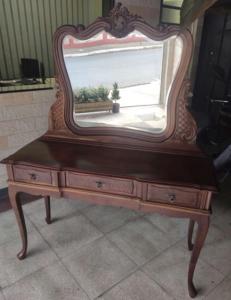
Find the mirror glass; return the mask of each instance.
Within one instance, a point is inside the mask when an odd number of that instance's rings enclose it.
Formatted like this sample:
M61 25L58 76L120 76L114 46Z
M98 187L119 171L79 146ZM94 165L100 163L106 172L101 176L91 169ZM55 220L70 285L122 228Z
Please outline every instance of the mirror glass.
M181 60L182 50L182 43L181 38L175 36L163 41L155 41L147 37L140 32L134 31L123 38L116 38L104 31L103 31L88 40L81 40L69 35L64 38L63 43L63 54L67 72L71 83L73 94L74 103L73 108L73 114L74 120L79 127L119 127L156 133L164 131L167 119L167 108L169 101L168 97L173 81Z

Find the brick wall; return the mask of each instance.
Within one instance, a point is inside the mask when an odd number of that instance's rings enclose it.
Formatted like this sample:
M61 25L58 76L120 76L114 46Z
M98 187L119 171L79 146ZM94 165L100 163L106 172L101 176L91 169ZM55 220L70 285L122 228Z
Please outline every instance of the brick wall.
M33 91L16 93L0 94L0 160L14 152L34 139L42 135L48 129L48 117L49 109L55 98L55 94L54 90L43 90L39 91ZM0 164L0 189L7 186L5 166Z

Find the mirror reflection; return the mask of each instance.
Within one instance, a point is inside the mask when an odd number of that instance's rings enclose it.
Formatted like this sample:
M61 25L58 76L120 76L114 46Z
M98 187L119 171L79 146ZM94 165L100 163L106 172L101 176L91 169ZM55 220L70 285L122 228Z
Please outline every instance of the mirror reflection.
M103 126L127 128L151 132L160 132L165 129L167 120L166 109L169 101L168 96L172 83L180 62L182 51L182 44L180 38L175 36L163 41L154 41L138 31L133 32L124 38L116 38L104 31L91 38L86 40L79 40L70 35L66 36L63 42L63 53L67 71L73 91L74 107L73 115L75 121L78 126L85 127Z

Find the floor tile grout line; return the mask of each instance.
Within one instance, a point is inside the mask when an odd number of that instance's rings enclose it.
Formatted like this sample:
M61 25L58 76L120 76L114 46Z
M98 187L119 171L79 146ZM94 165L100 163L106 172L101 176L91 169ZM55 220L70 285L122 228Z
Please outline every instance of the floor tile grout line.
M30 231L28 231L28 226L27 226L28 224L26 224L26 230L27 235L32 234L34 232L40 233L39 229L38 228L35 223L31 220L25 212L24 213L25 223L27 223L29 221L30 224L31 222L32 228L32 230ZM14 216L16 228L16 232L15 232L17 236L16 240L17 238L21 243L21 238L19 228L15 218ZM0 247L1 247L7 244L13 242L11 241L15 240L15 237L12 237L12 238L7 241L6 241L2 243L0 243ZM45 223L45 219L44 217L44 221ZM5 213L4 211L3 213ZM45 224L44 226L46 226Z
M168 295L170 294L157 282L151 278L146 273L141 270L139 266L136 266L138 267L125 276L120 280L116 283L114 284L109 288L103 292L95 298L93 299L96 300L98 299L110 291L114 288L121 283L126 280L134 274L139 271L145 274L149 279L160 287L162 291L163 291L171 298L173 299L171 300L176 300L172 295Z
M88 294L87 293L78 282L66 267L62 260L62 259L51 246L48 241L44 238L39 230L35 224L33 222L33 226L34 224L36 230L42 239L46 244L48 247L56 257L57 259L58 260L50 264L49 263L45 266L44 266L33 272L21 278L12 284L4 288L12 287L10 286L12 286L21 280L22 280L30 276L35 273L40 271L45 268L54 264L61 263L64 268L65 266L65 270L68 271L69 274L78 286L80 286L89 299L90 300L90 298Z
M94 227L101 233L104 235L105 235L117 230L122 227L129 222L143 217L144 216L137 216L133 218L135 219L125 221L125 222L118 227L113 229L109 232L104 232L98 228L96 224L93 223L91 219L90 219L84 214L80 211L78 211L78 215L75 215L75 213L72 214L67 217L71 218L75 216L77 217L81 215L87 219L91 224ZM25 219L26 223L28 222L31 223L32 227L32 230L30 231L28 233L28 228L27 223L26 225L27 233L28 235L33 232L33 229L34 230L39 233L44 240L45 238L41 234L40 229L43 229L47 226L48 226L45 221L45 213L43 218L44 222L44 225L41 226L41 228L38 227L36 223L35 224L31 218L31 214L24 212ZM17 236L16 238L20 241L21 241L21 239L18 226L16 221L16 219L14 223L16 226L16 230L15 232ZM8 240L2 243L0 243L0 247L5 245L15 240L15 237L13 237ZM51 246L50 248L53 250ZM60 219L56 220L59 221ZM40 200L39 198L38 202ZM46 242L48 242L47 239ZM45 207L44 210L45 212Z
M150 275L145 272L146 271L140 270L141 271L152 281L160 287L162 291L163 291L171 298L173 299L171 300L176 300L176 298L167 291L164 286L163 286L158 282L154 279L150 277Z
M105 234L96 228L96 227L88 218L79 211L77 209L78 214L76 216L75 213L72 214L67 216L68 218L66 219L69 219L75 217L75 216L77 217L81 216L87 219L91 225L95 228L102 234ZM42 229L46 228L45 227L56 223L56 222L64 220L66 216L63 216L65 217L61 219L57 219L54 223L52 220L52 215L51 217L51 224L46 224L45 218L44 216L44 221L45 225L40 228ZM49 244L50 248L52 248L53 249L47 240L42 234L39 227L32 221L30 219L30 221L35 227L40 234L43 239ZM54 217L53 220L55 219Z
M95 224L85 215L84 215L97 229L103 233L103 234L108 235L118 230L124 226L134 221L136 221L140 219L144 219L146 221L153 227L161 233L166 234L168 234L150 221L151 220L146 219L146 214L145 214L140 216L138 215L136 216L131 218L131 219L126 220L124 223L113 229L108 232L104 232L100 229L98 228L96 224ZM182 238L181 236L178 241L182 240L182 239L187 237L187 235L186 235Z
M223 276L223 277L222 281L225 277L226 279L226 275L224 274L218 269L209 263L205 260L204 260L202 256L200 255L198 259L198 264L201 260L205 265L207 265L211 268L213 269L222 276ZM180 247L185 250L187 250L187 248L180 244L179 243L179 247ZM192 251L188 251L191 253L192 253ZM202 250L203 252L203 247ZM191 258L191 255L190 256ZM189 259L190 261L190 258ZM197 265L196 266L197 268ZM195 270L196 272L196 269ZM219 286L219 283L218 284Z
M29 274L28 274L17 280L13 283L8 285L2 289L8 288L15 284L21 280L22 280L35 273L42 270L43 269L51 265L53 265L53 263L58 263L56 262L60 261L57 255L56 254L47 242L43 237L35 224L30 220L29 220L32 224L34 228L34 232L37 232L45 243L50 251L56 256L57 260L57 261L50 263L49 263L46 265L34 271ZM32 234L33 232L33 230L28 234L28 232L27 231L27 235ZM21 239L19 235L18 239L21 243ZM45 223L45 220L44 221ZM22 262L23 264L23 261Z
M96 241L104 238L114 245L114 247L126 256L126 258L133 262L136 267L138 267L136 263L116 245L109 240L108 239L106 236L106 233L102 232L86 215L81 212L80 211L80 215L81 215L87 219L91 225L99 231L102 235L94 240L90 241L83 245L78 248L78 250L90 244L91 243L96 242ZM58 259L69 273L75 281L83 290L85 292L89 299L91 299L91 298L85 290L75 278L74 276L68 269L65 265L63 261L64 257L60 257L58 253L52 247L49 242L42 234L39 230L37 226L31 221L43 239L47 243L49 247L55 254ZM66 257L70 257L73 255L74 251L74 250L70 252ZM135 220L136 219L141 218L144 216L136 216ZM124 226L124 224L130 221L128 219L127 222L123 223L120 227ZM134 273L136 269L137 268L135 268ZM130 276L132 274L131 272Z
M200 260L204 261L202 262L208 265L212 268L216 270L219 274L225 277L228 275L226 274L225 274L220 270L216 267L214 266L200 255L198 259L198 261ZM210 224L214 227L220 231L222 231L222 233L226 236L224 237L228 237L228 234L220 229L216 224ZM206 239L205 242L201 250L201 254L206 246ZM187 250L187 247L185 247L182 245L179 246L182 247L182 248ZM209 236L209 231L208 234Z
M88 220L88 222L102 234L105 235L105 232L102 231L90 218L83 213L81 211L81 215Z
M128 257L130 256L126 254L115 242L110 240L107 236L108 235L105 235L105 239L110 243L118 250L119 250L119 252L123 253L124 257L125 255L126 257L127 258L138 267L138 264L132 259L134 258Z
M85 208L84 208L80 210L77 209L78 214L76 216L75 212L74 212L69 215L68 214L68 218L71 218L77 216L75 217L81 216L87 219L92 226L97 229L100 233L105 234L105 233L100 230L96 225L97 224L95 224L84 214L82 210L87 209ZM65 219L66 216L65 215L63 219ZM58 221L61 219L56 220ZM51 220L52 222L52 217ZM44 228L46 225L43 227Z
M79 208L75 210L69 214L68 213L68 217L72 217L77 216L83 213L80 211L84 208L80 209ZM25 211L25 216L26 214L29 219L31 222L31 216L35 213L33 212L26 213ZM44 205L44 209L41 208L40 211L44 210L43 211L44 215L44 221L45 219L45 203ZM51 208L51 220L52 218L52 206ZM45 223L44 226L41 227L44 227L47 225ZM64 217L66 217L65 215ZM58 220L60 220L59 218ZM51 201L52 203L52 200ZM79 214L76 214L77 213Z
M39 230L36 225L34 225L38 231L38 232L41 237L46 243L48 246L60 261L63 259L65 258L61 256L55 251L55 250L50 243L42 234ZM67 256L64 257L72 256L75 250L76 251L78 248L78 250L87 245L91 243L92 242L94 242L104 237L104 235L100 236L88 242L87 242L83 245L79 247L72 251L70 251ZM100 233L102 234L101 231ZM48 224L47 226L49 226Z
M199 257L198 262L200 260L204 261L202 262L208 265L212 268L216 270L218 273L224 277L228 276L226 275L228 274L225 274L220 270L219 269L208 262L207 261L207 260L202 257Z
M131 271L128 276L130 276L134 272L136 271L138 266L137 265L137 264L133 262L134 261L125 254L126 258L127 258L133 263L134 263L135 266L134 270ZM101 239L105 239L110 243L112 242L106 238L105 234L101 237L100 237L97 239L88 243L87 244L88 246L91 243L98 241ZM62 263L65 267L70 273L73 276L71 272L70 272L66 266L63 261L64 258L61 258L61 261ZM123 253L124 255L123 251L120 250L117 246L112 243L114 247L115 245L116 247L116 249ZM75 280L84 291L86 292L83 287L79 284L77 280L75 278ZM91 298L87 293L87 297L88 296L90 300ZM85 244L85 245L77 249L79 249L83 247L87 245ZM66 257L74 255L72 254L70 255L69 255ZM122 281L125 277L126 279L126 276L122 279L121 279ZM96 298L100 296L98 294L98 296ZM103 291L102 295L104 293ZM116 285L118 282L115 284Z
M223 274L218 270L214 267L209 264L201 258L200 259L199 257L198 264L200 260L204 262L203 263L208 265L217 271L220 275L224 276L224 274ZM191 251L190 251L182 245L181 244L180 242L179 245L179 246L182 250L187 251L191 253ZM215 286L212 290L213 290L227 277L223 277L223 279L216 285ZM203 296L207 297L210 293L210 291L204 294L206 295ZM149 275L149 274L144 271L145 274L151 279L152 279ZM157 284L159 283L157 282L153 279ZM189 260L187 261L190 261L190 257ZM191 258L191 255L190 256ZM189 265L189 262L188 263Z
M119 229L119 228L124 226L126 224L140 218L145 218L145 220L149 221L145 216L138 216L133 219L133 218L126 221L119 227L107 233L102 232L95 224L91 222L103 235L102 237L98 238L99 239L105 237L107 238L105 234L109 234L114 231ZM212 293L218 286L220 286L225 279L229 278L229 275L225 275L218 270L216 268L206 261L203 260L205 259L200 258L203 262L209 265L213 268L217 270L220 274L224 276L224 277L206 296L206 297ZM180 239L171 245L167 248L161 253L151 258L150 258L149 262L153 259L157 257L184 239L185 239L185 237ZM59 260L62 264L63 266L62 257L61 260L54 250L43 236L42 237L51 249L56 255ZM81 210L77 210L79 214L77 215L82 215L84 216L90 221L87 217ZM129 275L127 277L131 276L134 273L141 268L142 268L142 265L141 265ZM39 230L35 224L30 220L30 221L34 226L37 232L41 235ZM156 228L164 233L161 229L151 222L150 222L152 226ZM30 274L30 275L39 271L44 268L46 268L49 264L48 265L41 268L37 270ZM156 282L156 281L149 277L147 273L145 273L149 278L157 284L163 289L163 287ZM227 233L222 231L221 228L217 227L216 224L212 224L221 231L226 235L227 235ZM28 276L30 276L28 275L13 283L13 284ZM122 250L115 245L117 248L125 254ZM75 280L75 281L80 287L80 284ZM83 288L83 291L87 294L85 290ZM148 261L143 264L148 264ZM186 251L185 247L181 246L179 247L183 247ZM128 258L133 261L129 256ZM76 213L71 214L74 216L75 214ZM126 279L122 279L121 282L124 280ZM0 292L4 289L0 290ZM101 294L105 294L105 292ZM111 242L113 241L108 240ZM95 241L90 241L93 242ZM53 262L56 263L58 262Z
M63 216L65 217L57 218L51 218L51 223L54 224L59 221L61 221L65 219L77 217L83 214L80 213L82 212L78 212L78 214L72 213L68 215ZM45 220L45 216L44 219L44 225L40 224L39 223L39 228L31 219L31 215L27 215L28 219L29 217L30 222L33 222L34 227L35 225L37 226L37 230L42 229L46 228L45 227L50 225L51 224L47 224Z
M205 299L206 300L206 298L209 299L207 297L215 291L227 278L226 276L225 278L224 278L213 288L205 295Z
M59 262L60 260L61 262L61 259L58 254L55 250L51 245L42 234L38 228L36 224L33 223L33 224L35 227L38 233L42 239L46 244L48 247L57 258ZM49 224L46 225L48 226L51 224L47 225ZM45 220L44 221L45 223Z
M21 238L20 233L18 228L16 231L16 236L11 238L8 240L2 243L0 243L0 248L8 244L14 242L12 241L19 240L17 241L21 242ZM33 233L33 231L30 231L28 234L28 235ZM37 230L34 230L34 232L37 232Z
M216 228L216 229L220 231L227 237L229 234L225 231L223 231L215 222L215 224L211 222L210 223L209 230L211 225L212 226ZM209 235L209 231L208 229L208 233Z
M156 229L165 235L170 234L166 232L151 222L149 219L145 218L145 220L146 220ZM176 242L173 242L173 246L174 245L179 242L182 241L183 241L183 239L187 240L187 232L183 237L179 237L179 240L178 237ZM168 246L171 247L171 245ZM172 218L175 219L177 218ZM188 218L183 218L186 219Z
M133 271L126 276L118 282L109 288L101 294L94 299L95 300L99 297L100 297L109 291L114 287L131 276L133 274L138 271L140 271L147 275L142 269L143 267L155 258L159 256L164 252L168 250L180 241L177 241L177 242L167 248L162 252L159 253L153 257L148 260L144 263L140 265L137 265L130 257L125 254L130 260L135 263L136 267ZM168 292L157 282L148 276L151 280L157 284L160 288L166 292L166 294L170 296ZM121 250L124 254L124 252L119 248L120 252ZM175 299L172 295L171 298ZM115 246L118 248L118 247L116 244ZM114 242L112 242L113 244L114 246ZM110 239L109 241L111 242Z
M175 300L175 298L173 296L169 295L169 293L157 282L148 276L147 275L141 268L143 267L141 266L136 265L136 268L129 273L116 283L114 284L109 288L103 292L95 298L93 299L96 300L100 297L101 297L118 285L122 282L124 281L134 274L139 271L145 274L150 280L158 285L161 289L162 290L165 292L167 292L165 293L173 299L171 300Z
M105 234L105 236L109 242L110 242L125 255L133 262L139 267L143 267L144 265L160 255L178 243L179 243L185 238L182 238L178 240L172 244L161 250L157 253L155 254L143 263L139 265L129 256L113 241L108 238L108 234Z
M52 246L49 242L49 241L46 240L45 237L42 236L43 238L49 246L49 247L55 254L60 260L62 260L67 257L69 257L73 255L75 251L80 250L86 246L88 246L88 245L101 239L105 237L103 236L104 235L100 236L92 240L85 243L84 245L77 247L71 251L65 256L60 256Z
M90 300L91 298L85 290L77 280L74 276L68 269L64 263L63 260L64 259L67 257L71 257L73 254L74 253L69 254L65 257L60 257L56 252L56 254L60 259L61 262L64 267L65 265L65 269L68 270L68 271L79 285L85 292L89 298ZM94 240L89 242L82 246L78 248L78 250L90 244L100 240L102 239L106 239L110 244L112 242L106 238L108 237L106 237L104 233L103 236L100 237ZM134 264L136 268L130 273L128 274L130 275L137 270L137 264L133 262L133 260L125 254L126 258L127 258ZM124 252L119 248L115 245L112 243L114 247L122 253L124 254ZM99 297L98 295L97 297Z
M96 299L101 296L103 295L110 290L115 286L139 270L143 272L142 268L152 260L156 258L174 246L175 246L178 242L180 247L187 251L181 244L179 243L185 239L185 237L181 238L158 254L153 256L147 261L143 264L139 265L131 258L120 248L112 241L106 236L110 234L110 233L117 230L118 228L113 230L109 233L105 233L99 230L93 222L86 217L88 216L82 215L84 216L88 219L90 223L100 231L103 235L100 237L94 240L89 242L82 246L77 249L79 249L91 243L101 239L106 238L115 247L119 250L130 260L137 266L129 275L122 279L114 285L97 297ZM65 257L60 257L56 252L51 246L47 240L42 236L40 232L39 232L42 237L47 243L49 247L53 250L57 257L62 263L65 267L65 269L69 271L66 267L62 260ZM168 291L165 290L165 288L153 279L145 272L144 272L148 277L170 296L173 297L172 295L169 295ZM124 226L126 224L137 219L140 219L145 217L143 216L136 216L138 217L132 220L128 220L122 225L119 228ZM89 298L89 296L76 279L74 278L76 283L83 289L87 295ZM152 226L160 231L160 229L150 222ZM217 270L220 274L224 276L220 271L215 268L209 264L212 267ZM38 230L37 225L33 224L37 230ZM74 253L69 253L68 256L70 256ZM217 287L220 283L216 286L215 286L213 290ZM203 262L207 264L208 263L203 260ZM69 272L72 276L73 277L72 273ZM222 281L226 278L224 277L224 278Z
M79 249L80 249L91 243L101 239L106 238L115 247L127 257L130 261L134 263L136 267L126 278L130 276L135 272L142 269L144 265L148 263L153 259L157 257L179 242L185 238L185 237L176 241L176 242L172 244L168 247L162 250L157 254L153 256L147 261L139 266L134 260L125 253L124 252L121 248L107 237L107 235L108 235L114 231L115 231L129 223L138 219L145 219L146 221L145 215L139 216L137 216L129 220L125 221L122 225L115 229L114 229L108 233L105 233L100 230L85 214L80 213L80 215L82 215L98 230L102 233L102 236L94 240L89 242L78 248ZM46 239L42 234L43 233L39 232L42 237L53 251L62 263L63 264L64 264L62 260L64 259L64 257L60 257L58 254L52 247ZM153 224L149 221L150 225L154 228L160 232L163 232ZM74 255L73 254L74 250L72 251L66 257ZM39 230L35 224L33 223L37 230ZM159 285L158 283L153 280L155 283ZM75 281L81 286L78 282L77 280ZM114 285L117 285L120 281L119 282ZM163 289L162 285L160 287ZM168 295L167 291L163 290L167 293ZM88 297L90 296L87 293ZM84 289L83 290L86 292Z
M228 275L226 274L225 274L220 270L216 267L214 266L200 255L199 258L201 260L206 264L207 264L212 268L213 268L221 275L225 277ZM225 235L225 238L229 237L228 236L228 234L220 229L219 227L213 224L210 224L220 231ZM203 250L206 246L206 241L205 239L205 243L201 250L201 254L203 251ZM209 231L208 234L209 236Z
M66 266L62 260L62 258L60 261L62 265L71 277L75 282L83 291L85 293L89 300L91 300L91 298L89 294L87 292L77 280L73 274L71 272Z
M175 245L179 244L180 246L180 242L183 241L184 238L182 238L182 239L178 241L170 246L168 248L164 249L164 251L157 254L156 256L149 260L139 267L140 271L142 271L145 275L149 276L147 277L153 281L166 292L166 294L173 298L173 300L176 300L174 296L170 295L168 291L166 290L164 286L163 286L158 282L152 278L151 278L149 274L145 272L146 271L142 269L147 265L154 259L155 259L160 256L164 253L168 251L170 248L175 247Z
M109 240L108 239L106 236L106 234L97 228L95 224L86 216L83 214L84 217L88 220L91 225L99 231L99 232L103 235L93 240L88 242L81 246L77 248L79 250L94 242L98 241L102 239L106 239L108 242L112 243L114 247L126 256L126 258L130 260L136 267L138 267L136 263L128 256L116 245ZM63 261L66 257L71 257L76 249L70 252L67 256L63 257L59 256L59 255L52 247L42 234L43 233L39 232L42 237L53 251L55 253L59 260L65 268L75 281L83 290L85 292L89 299L92 299L81 285L76 279L72 273L70 272L66 266ZM132 274L131 272L130 276ZM121 225L122 226L125 224ZM36 225L35 226L37 229ZM134 272L136 269L135 267L135 269Z
M107 289L104 291L99 295L95 298L93 299L95 300L99 298L100 297L101 297L111 290L122 282L124 281L131 276L138 270L135 269L133 270L126 275L111 286Z
M172 298L172 300L176 300L176 298L172 295L169 293L170 292L166 290L165 286L164 286L160 283L154 279L146 272L144 271L146 270L141 270L147 277L158 285L168 296Z
M124 223L108 232L104 232L84 213L83 210L87 209L88 207L84 208L79 210L78 208L76 212L80 213L77 215L74 212L67 216L70 217L68 218L81 215L85 217L91 224L92 225L104 235L110 234L111 233L119 229L125 225L133 221L139 220L140 219L144 219L157 230L163 233L164 234L166 234L167 233L154 224L147 218L145 217L149 214L144 214L140 216L138 215L130 218L124 222ZM25 214L34 227L39 231L39 229L36 225L31 219L30 216L32 214L29 214L25 213ZM48 225L46 224L43 225L45 226L42 226L43 228ZM44 222L45 224L45 216L44 218ZM38 200L42 201L41 200L42 198ZM186 234L185 237L183 238L186 238ZM179 242L181 239L180 237ZM136 212L135 209L134 212ZM45 212L45 207L44 210Z
M150 215L150 212L149 214L145 214L144 217L147 222L148 222L157 229L164 234L168 234L168 233L160 228L156 225L151 222L146 216ZM176 218L172 217L174 218L169 217L173 220L174 219L178 219L179 221L179 218ZM187 218L183 218L183 220L190 220ZM182 238L186 238L187 236L187 232L184 237ZM165 215L161 215L163 218L167 216ZM181 237L180 239L182 239Z
M51 263L46 264L48 265L43 266L40 268L24 276L12 283L2 288L2 292L3 291L6 289L10 288L21 281L22 281L27 278L38 272L39 272L44 269L48 267L58 263L60 261L58 260L54 261Z
M219 227L219 225L215 223L210 224L215 227L217 228L215 229L219 229L225 236L226 238L227 236L229 240L230 233L230 230L231 228L225 229L221 229L223 228ZM230 217L231 219L231 216Z
M130 218L124 222L124 223L108 232L103 232L87 215L83 213L83 210L87 209L87 206L86 208L78 209L74 212L68 215L69 218L76 216L77 218L77 216L81 215L87 219L94 227L104 235L106 235L118 230L125 225L133 221L135 221L143 218L144 219L151 224L154 228L163 233L166 234L166 232L165 232L158 227L149 220L146 218L146 214L140 216L140 215L135 216ZM24 214L29 222L30 222L37 232L40 232L40 230L37 225L33 221L30 216L34 213L28 213L24 212ZM49 226L45 223L45 205L44 208L44 226L42 224L41 228L46 228L44 227ZM14 239L13 238L8 241L1 244L0 245L0 246L5 244L6 243L7 243ZM44 199L42 198L40 199L36 200L38 201L42 201ZM26 205L30 204L32 203L28 203ZM78 214L76 215L76 212L78 212ZM45 238L42 235L43 239ZM135 209L134 212L136 212ZM57 222L59 220L58 218ZM17 237L20 238L20 236ZM42 208L41 211L43 210Z
M114 285L113 286L117 285L120 282L130 276L134 273L139 270L142 271L141 269L144 265L148 263L153 259L160 255L176 244L180 242L182 239L177 241L173 244L166 248L161 252L161 251L157 254L153 256L147 261L143 264L139 266L134 260L130 257L112 241L109 238L108 240L107 234L101 233L104 234L100 237L94 240L88 242L82 246L79 247L78 250L92 243L104 238L109 242L118 250L128 259L133 263L134 263L135 267L133 271L128 274L129 275L122 279ZM75 250L72 251L65 257L61 257L52 247L46 239L42 236L56 255L65 267L63 260L64 259L67 257L71 257L73 254ZM86 292L82 287L77 280L75 280L84 291ZM109 288L109 289L110 290L112 287ZM168 294L166 290L165 292ZM161 287L162 289L164 288L162 287Z
M124 223L118 226L119 227L114 228L111 230L107 232L102 231L98 226L98 225L93 222L88 216L83 213L83 214L91 223L93 225L101 232L105 235L108 234L109 234L119 229L128 223L132 221L134 221L138 219L144 217L142 216L137 216L139 215L130 218L127 220L123 222ZM133 211L137 212L134 210L133 210Z
M17 222L15 216L13 216L14 218L13 217L14 221L14 225L16 226L16 230L15 232L17 236L18 237L13 237L8 240L1 243L0 242L0 247L1 247L11 242L16 239L20 240L21 241L20 231L19 230ZM28 221L31 223L32 227L32 230L28 232L28 231L27 229L27 234L28 234L32 233L34 228L33 228L34 226L34 225L31 221L31 220ZM28 228L28 226L27 226L28 224L26 224L26 228ZM26 217L25 220L26 222ZM5 213L4 211L3 213Z
M64 257L60 256L55 250L54 248L53 250L62 262L65 258L69 257L74 256L72 255L76 252L74 251L78 251L80 250L86 246L88 246L88 245L97 241L99 241L99 240L104 238L104 236L99 236L101 237L98 237L93 240L87 242L83 245L71 251Z
M37 227L36 224L33 223L33 226L34 224L36 230L42 239L46 244L51 251L53 252L57 259L57 261L52 263L53 264L48 264L48 265L41 268L35 271L30 274L27 275L15 282L11 285L7 286L7 288L13 285L21 280L26 278L26 277L30 276L35 273L42 270L43 269L58 262L62 264L63 267L65 267L65 269L73 279L77 285L81 287L81 288L86 294L89 299L90 300L90 298L88 294L87 293L78 282L66 267L62 260L62 259L51 246L49 243L43 236Z

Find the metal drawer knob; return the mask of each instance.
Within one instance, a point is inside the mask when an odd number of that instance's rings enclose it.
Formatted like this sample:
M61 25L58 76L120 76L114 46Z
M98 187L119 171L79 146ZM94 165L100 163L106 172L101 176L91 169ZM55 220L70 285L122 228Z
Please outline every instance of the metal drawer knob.
M33 173L28 174L30 175L31 180L36 180L37 179L37 175Z
M96 181L97 188L101 188L103 185L104 184L100 181Z
M172 193L168 194L169 201L172 203L174 203L176 199L176 195Z

